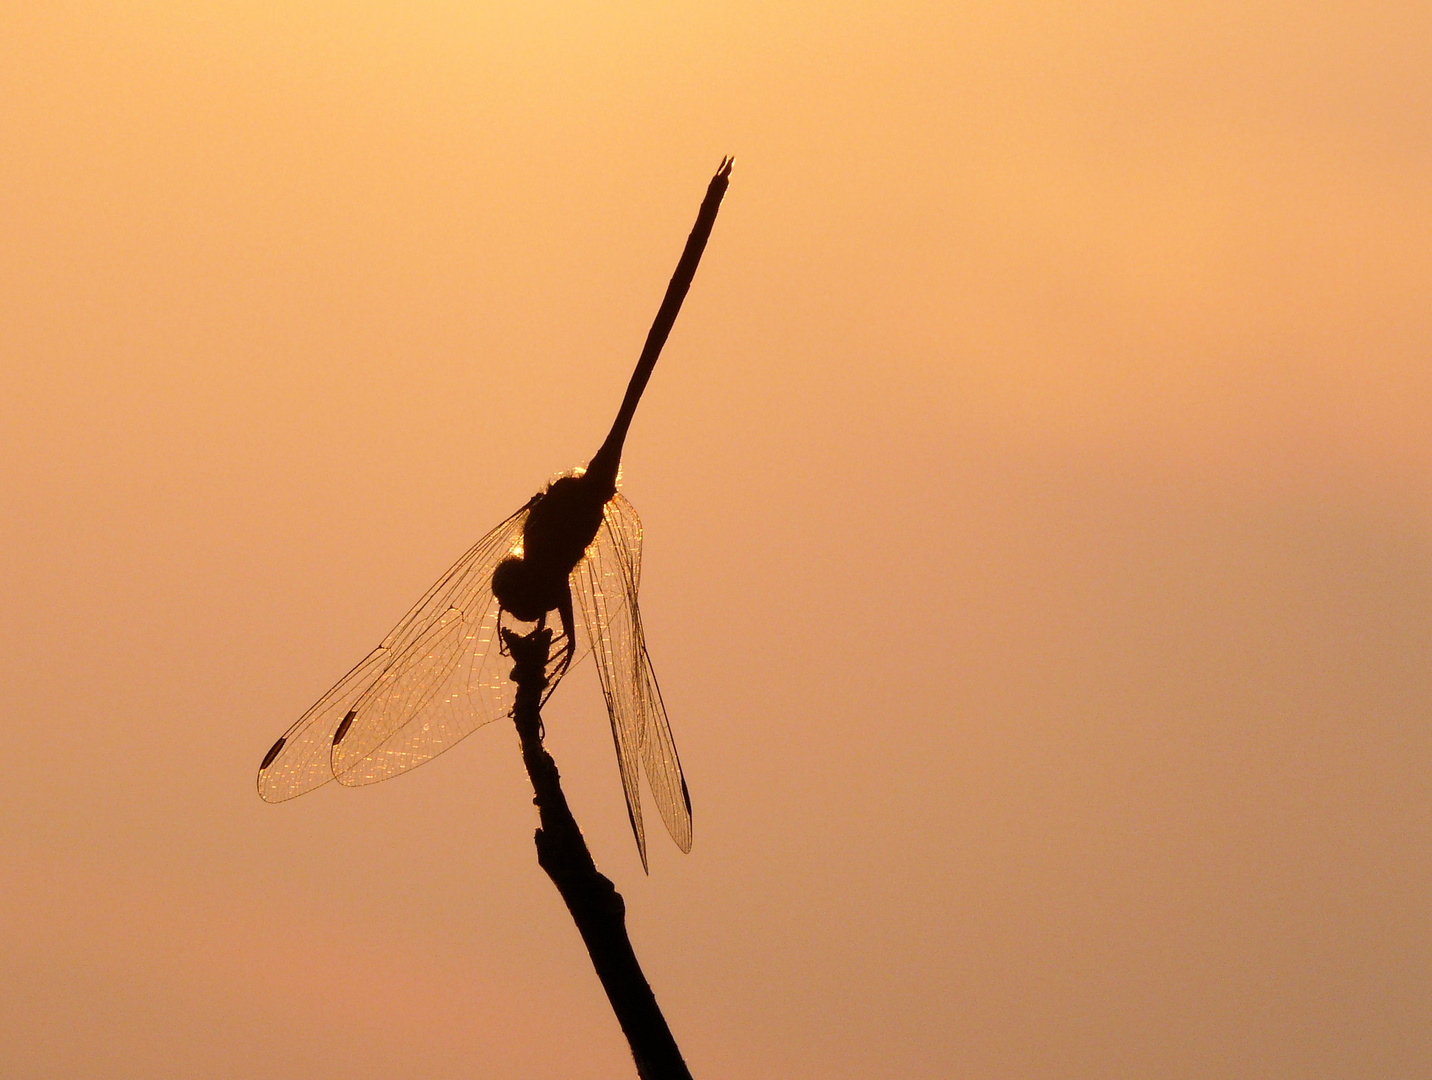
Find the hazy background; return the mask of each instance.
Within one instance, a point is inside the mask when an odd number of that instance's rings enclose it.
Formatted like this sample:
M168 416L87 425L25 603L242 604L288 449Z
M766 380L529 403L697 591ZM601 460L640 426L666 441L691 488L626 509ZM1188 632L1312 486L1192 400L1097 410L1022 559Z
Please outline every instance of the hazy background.
M647 524L642 611L696 808L692 854L653 833L651 878L639 871L593 669L575 671L546 714L551 743L596 857L627 897L633 941L698 1078L1405 1078L1432 1068L1432 74L1432 11L1425 3L1185 4L40 3L0 7L0 623L5 659L0 835L0 1070L6 1077L627 1077L630 1058L573 927L533 856L530 794L510 726L496 723L416 774L362 791L327 788L279 808L258 801L253 773L275 736L373 645L457 555L558 471L586 461L605 432L713 168L734 152L733 183L696 283L631 431L623 487Z

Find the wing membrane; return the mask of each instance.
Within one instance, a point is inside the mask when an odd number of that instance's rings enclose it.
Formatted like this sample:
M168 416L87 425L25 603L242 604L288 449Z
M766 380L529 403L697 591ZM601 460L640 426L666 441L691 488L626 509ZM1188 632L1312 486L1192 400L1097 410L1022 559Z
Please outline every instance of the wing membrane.
M641 523L635 511L624 497L617 493L604 507L604 520L594 542L574 572L575 585L608 710L629 816L644 868L647 864L644 826L640 808L639 773L644 770L659 813L670 835L684 853L690 850L692 841L690 800L644 639L637 600L640 573Z
M507 714L512 694L496 647L497 604L491 594L492 568L519 545L528 510L525 506L478 541L424 596L379 645L300 718L271 749L257 777L260 796L274 803L298 796L336 777L350 786L376 782L428 760L486 722ZM333 737L343 729L337 746Z

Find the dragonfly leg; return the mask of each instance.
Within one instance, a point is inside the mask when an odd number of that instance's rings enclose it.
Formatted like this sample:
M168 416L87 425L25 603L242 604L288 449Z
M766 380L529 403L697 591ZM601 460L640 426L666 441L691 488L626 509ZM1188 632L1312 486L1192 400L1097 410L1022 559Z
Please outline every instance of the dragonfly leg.
M558 613L560 618L565 639L564 655L561 661L559 672L564 673L570 665L574 655L576 645L573 602L569 585L563 592L558 604Z

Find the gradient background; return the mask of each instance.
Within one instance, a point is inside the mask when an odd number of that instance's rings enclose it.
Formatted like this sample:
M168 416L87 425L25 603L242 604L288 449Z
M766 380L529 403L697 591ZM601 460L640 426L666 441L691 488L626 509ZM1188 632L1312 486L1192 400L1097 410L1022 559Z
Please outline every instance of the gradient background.
M414 775L359 792L330 787L279 808L259 803L253 772L274 738L375 642L459 553L558 471L586 461L604 435L710 175L723 153L737 154L732 186L696 283L631 432L623 486L648 526L642 610L695 803L695 850L685 858L658 831L642 878L591 665L572 674L547 711L549 738L596 856L627 897L634 943L697 1077L1408 1077L1432 1071L1432 142L1432 9L1417 3L943 4L36 3L12 0L0 12L0 534L5 766L0 791L0 1070L6 1077L629 1077L630 1058L573 928L532 854L530 793L510 728L498 723Z

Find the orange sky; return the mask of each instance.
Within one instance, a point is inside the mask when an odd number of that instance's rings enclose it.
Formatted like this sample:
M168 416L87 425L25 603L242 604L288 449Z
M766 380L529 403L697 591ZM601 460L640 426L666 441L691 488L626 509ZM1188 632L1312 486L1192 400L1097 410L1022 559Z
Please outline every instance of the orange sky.
M0 612L9 671L0 808L0 1072L9 1077L628 1077L628 1054L569 920L532 856L530 794L510 728L495 724L408 778L269 807L255 797L252 773L273 739L375 642L457 555L558 471L585 462L604 435L712 170L734 152L734 179L700 273L628 438L624 490L646 522L643 618L696 809L692 854L655 835L646 879L630 837L599 692L589 665L573 673L547 709L548 737L597 860L627 897L634 943L697 1077L1406 1078L1431 1068L1432 905L1432 304L1432 15L1425 4L810 5L153 3L9 4L0 15Z

